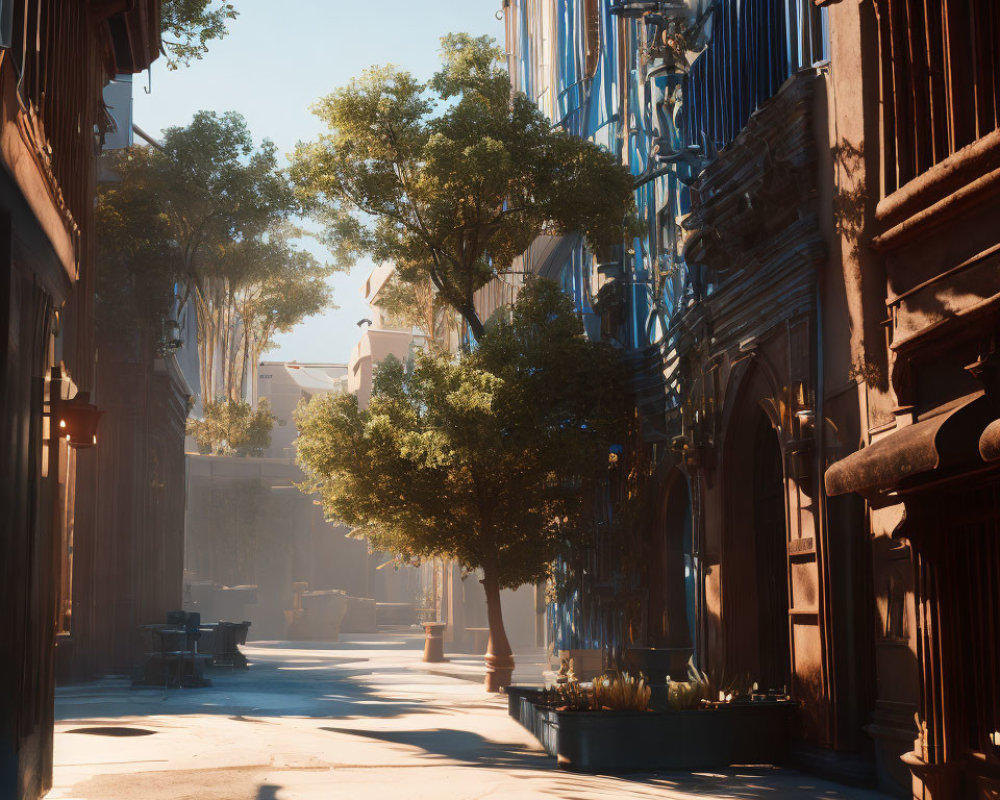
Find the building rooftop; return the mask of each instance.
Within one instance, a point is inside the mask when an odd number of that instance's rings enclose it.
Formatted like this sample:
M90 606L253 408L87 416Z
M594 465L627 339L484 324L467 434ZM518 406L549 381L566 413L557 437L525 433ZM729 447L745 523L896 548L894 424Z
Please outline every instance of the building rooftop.
M320 391L332 391L341 387L341 379L347 375L348 368L347 364L339 363L295 362L270 362L266 361L260 363L258 370L283 371L285 376L300 389L313 393Z

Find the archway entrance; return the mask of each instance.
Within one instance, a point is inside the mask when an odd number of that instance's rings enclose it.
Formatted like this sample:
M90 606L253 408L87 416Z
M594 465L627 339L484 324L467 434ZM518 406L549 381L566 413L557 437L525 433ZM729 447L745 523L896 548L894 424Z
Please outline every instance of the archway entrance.
M756 681L762 689L780 689L791 686L791 665L789 628L787 538L785 512L785 487L780 442L768 416L759 405L754 404L732 422L733 434L727 454L726 477L729 488L724 539L724 623L726 642L725 672L729 677Z
M758 602L759 671L757 678L763 688L780 688L790 686L791 664L789 638L788 578L783 467L779 442L769 421L763 411L758 411L754 435L753 526Z
M649 623L651 644L657 647L692 648L695 640L695 595L696 579L693 555L692 511L687 479L676 472L669 484L665 501L662 525L654 527L655 542L650 584Z

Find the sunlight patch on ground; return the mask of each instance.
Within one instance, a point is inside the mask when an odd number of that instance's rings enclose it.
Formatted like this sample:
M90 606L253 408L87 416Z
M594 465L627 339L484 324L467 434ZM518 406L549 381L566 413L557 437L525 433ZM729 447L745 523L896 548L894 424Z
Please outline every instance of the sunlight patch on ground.
M389 650L366 649L370 643L359 637L334 645L325 643L249 648L256 660L248 671L215 670L210 689L133 690L122 680L91 684L78 694L60 689L57 703L55 784L49 800L421 800L655 800L888 800L868 791L847 789L790 771L750 769L670 775L597 776L562 773L527 732L507 716L505 697L484 694L482 684L417 669L421 651L405 647L414 637L401 634L403 646ZM69 735L69 731L88 727L140 728L158 733L154 736ZM368 660L360 671L356 663L359 652Z

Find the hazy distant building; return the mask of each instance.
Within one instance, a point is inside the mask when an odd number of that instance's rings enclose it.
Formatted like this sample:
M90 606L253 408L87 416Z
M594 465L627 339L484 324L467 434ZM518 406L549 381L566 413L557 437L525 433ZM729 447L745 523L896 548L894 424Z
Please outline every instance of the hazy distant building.
M394 267L390 264L382 264L372 271L361 290L369 303L369 317L358 322L363 331L352 352L348 367L348 391L357 394L361 408L366 407L371 397L372 379L375 367L389 355L405 362L409 357L415 338L411 327L395 320L378 305L379 295L391 277Z
M294 616L296 585L312 590L340 589L353 596L372 596L373 590L366 543L347 538L345 528L328 524L313 497L302 493L296 486L305 476L295 462L295 408L316 396L347 391L347 364L266 361L257 365L249 400L255 404L266 398L276 419L270 445L261 458L189 454L187 536L185 559L188 604L210 619L234 616L251 620L251 638L285 638L295 635L289 620Z
M123 329L106 321L95 329L96 370L93 375L92 398L101 410L98 446L82 452L73 469L76 473L75 504L64 525L69 537L65 547L56 655L57 681L66 682L130 672L144 656L137 626L165 620L168 612L181 606L186 492L185 436L186 420L198 380L197 318L192 301L183 306L176 298L169 322L162 330ZM104 139L103 152L132 145L131 75L119 76L105 87L104 100L115 120L116 132ZM119 179L110 161L101 163L99 182L115 184ZM109 319L108 305L99 312L102 319Z
M344 392L348 390L348 366L344 364L264 361L257 367L257 399L267 398L276 419L272 435L271 447L264 454L270 457L294 457L294 442L297 436L294 420L294 412L300 402L309 400L314 396L331 392Z

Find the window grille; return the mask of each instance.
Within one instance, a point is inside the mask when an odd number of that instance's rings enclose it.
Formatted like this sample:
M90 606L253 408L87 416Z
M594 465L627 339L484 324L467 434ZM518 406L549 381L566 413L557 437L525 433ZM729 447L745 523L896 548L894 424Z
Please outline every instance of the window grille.
M65 3L60 0L29 0L17 4L13 10L12 53L19 73L18 92L31 124L27 134L34 139L34 147L48 162L53 194L60 197L74 220L80 221L88 216L91 199L90 176L96 144L95 129L97 107L93 99L93 84L98 80L96 56L90 34L91 24L85 3Z
M882 111L884 194L888 195L956 151L999 127L1000 113L1000 4L994 0L875 0L878 24Z
M700 142L702 133L720 149L731 142L748 121L751 114L777 92L786 79L793 74L828 58L827 12L809 0L718 0L712 24L712 34L706 51L695 63L685 81L685 134L689 142Z

